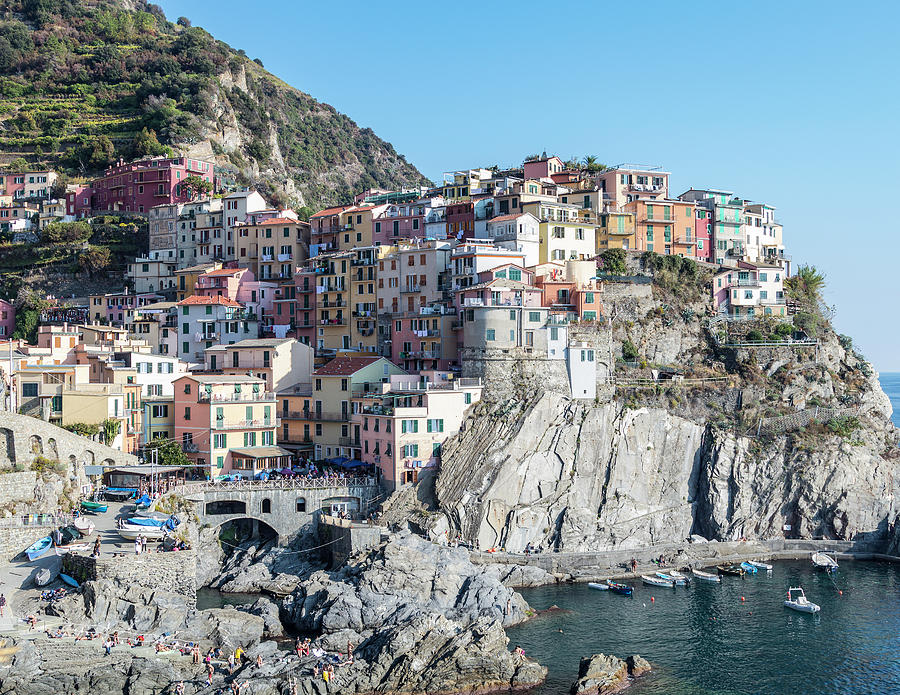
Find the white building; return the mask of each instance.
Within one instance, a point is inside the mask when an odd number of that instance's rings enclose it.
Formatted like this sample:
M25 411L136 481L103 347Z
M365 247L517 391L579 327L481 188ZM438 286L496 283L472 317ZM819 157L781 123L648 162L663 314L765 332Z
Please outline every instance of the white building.
M522 253L524 257L524 266L529 267L539 263L540 249L540 222L532 213L521 213L496 217L487 222L487 238L493 240L497 247Z

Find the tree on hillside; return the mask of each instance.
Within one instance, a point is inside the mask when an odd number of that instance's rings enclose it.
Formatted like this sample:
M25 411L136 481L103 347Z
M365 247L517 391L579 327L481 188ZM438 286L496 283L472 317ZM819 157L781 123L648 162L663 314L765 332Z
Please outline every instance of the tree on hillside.
M37 342L37 330L41 312L49 306L49 302L43 299L32 290L22 286L14 303L16 310L14 333L12 337L16 339L24 339L33 344Z
M790 298L816 308L822 300L822 295L825 285L825 275L817 270L815 266L803 265L798 270L795 276L785 279L784 284Z
M50 223L42 232L41 237L42 243L51 243L74 242L85 241L89 240L92 234L92 229L90 224L84 221L77 221L73 222L56 222Z
M152 456L151 451L158 450L157 459L156 464L163 466L187 466L191 464L189 460L178 443L174 441L166 439L151 441L145 448L145 461L152 461Z
M82 269L86 270L92 280L97 272L109 266L112 260L109 248L97 246L89 246L86 250L81 253L78 258L78 262Z
M600 255L604 270L608 273L614 275L627 275L626 252L620 248L613 248L605 251Z
M182 180L181 184L182 188L186 193L190 200L193 200L212 191L212 183L196 175L191 175Z
M181 16L175 21L178 25L183 27L190 28L191 26L191 21L187 17Z
M104 168L110 164L115 158L115 148L109 137L105 135L102 135L95 139L88 158L88 165L93 168L97 169Z
M147 156L154 156L165 155L171 152L171 149L165 146L160 143L154 130L143 127L135 136L132 146L132 153L135 158Z

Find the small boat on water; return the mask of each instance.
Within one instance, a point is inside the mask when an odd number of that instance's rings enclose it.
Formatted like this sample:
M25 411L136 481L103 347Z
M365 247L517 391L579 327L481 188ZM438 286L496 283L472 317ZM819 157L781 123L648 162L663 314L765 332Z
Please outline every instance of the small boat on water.
M758 568L751 563L745 561L740 564L740 566L746 573L754 574L758 572Z
M812 563L815 568L824 570L827 572L832 572L836 571L839 565L835 559L823 552L814 552L811 556Z
M737 576L742 576L745 574L745 570L739 565L733 564L726 565L717 565L717 570L720 575Z
M52 539L49 535L37 540L24 551L30 562L42 556L48 551L52 544Z
M641 575L642 583L652 586L671 588L675 588L675 581L670 579L665 579L655 576Z
M95 525L93 521L84 517L76 518L73 523L74 527L78 530L82 537L86 537L91 535L95 529Z
M69 575L64 573L60 573L59 578L65 583L77 589L80 585L74 578Z
M605 583L601 583L589 582L588 587L592 589L603 591L609 590L609 585Z
M37 586L45 586L54 580L58 575L60 570L59 567L52 568L46 567L38 571L35 576L34 581Z
M673 582L675 585L684 586L688 583L688 579L679 573L675 572L661 571L655 573L656 577Z
M100 502L88 501L81 501L81 506L84 510L97 513L105 513L108 509L108 505Z
M692 574L698 579L711 582L721 583L721 577L715 574L696 569L692 569Z
M807 600L804 592L801 587L790 587L787 593L787 600L784 601L784 606L800 612L811 613L816 613L820 611L820 606Z
M747 563L759 569L767 571L772 571L773 565L766 563L758 561L753 560L749 560Z
M630 596L633 594L633 587L625 584L607 580L607 582L610 591L621 595Z

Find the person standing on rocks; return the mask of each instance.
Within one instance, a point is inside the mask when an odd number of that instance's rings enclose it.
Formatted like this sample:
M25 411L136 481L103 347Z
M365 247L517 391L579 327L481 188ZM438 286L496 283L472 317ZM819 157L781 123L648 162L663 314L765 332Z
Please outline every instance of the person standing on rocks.
M99 559L101 550L101 541L99 535L95 540L92 556Z
M141 536L141 550L142 554L147 552L147 537L145 536Z
M637 567L637 562L634 556L631 560L631 565L632 573L636 573Z
M0 594L0 617L3 617L5 614L5 609L7 604L7 600L3 594Z
M135 554L138 555L141 553L141 544L140 537L136 537L134 543Z
M207 678L206 682L207 686L211 686L213 678L214 671L214 667L211 662L206 664L206 668Z

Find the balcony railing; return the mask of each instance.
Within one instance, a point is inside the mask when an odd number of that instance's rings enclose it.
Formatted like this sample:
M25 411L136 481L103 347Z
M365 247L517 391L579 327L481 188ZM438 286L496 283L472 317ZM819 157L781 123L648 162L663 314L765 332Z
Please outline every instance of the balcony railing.
M342 422L349 422L351 417L352 413L348 412L332 413L327 412L311 411L308 419L319 421Z
M441 359L441 351L429 351L404 351L400 352L400 359L413 359L417 358L426 359Z
M216 420L214 429L219 430L235 430L256 429L277 427L281 425L281 418L276 418L245 420L231 422L227 422L223 420Z
M311 415L313 411L309 410L291 411L287 411L281 410L281 418L287 420L304 420L311 419Z
M288 261L292 259L292 253L280 253L277 257L278 261L281 262Z
M320 319L320 325L327 326L346 326L347 322L346 318L341 318L339 319Z
M350 447L361 447L361 440L358 438L343 437L339 437L338 442L339 446Z
M198 402L221 403L262 402L269 401L274 402L276 398L275 394L271 392L246 393L242 393L227 394L215 393L211 394L203 393L198 394Z

